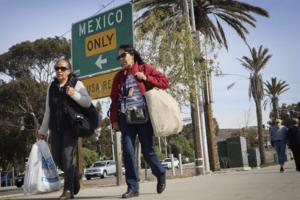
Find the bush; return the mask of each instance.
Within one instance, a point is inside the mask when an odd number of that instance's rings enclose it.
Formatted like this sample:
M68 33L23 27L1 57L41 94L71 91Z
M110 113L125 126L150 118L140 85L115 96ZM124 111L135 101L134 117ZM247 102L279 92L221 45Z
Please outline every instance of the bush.
M182 135L180 134L176 136L171 138L168 145L171 147L171 150L175 157L178 157L178 154L182 154L182 156L186 158L193 159L193 147L192 142Z
M99 158L97 152L93 150L88 149L83 147L82 150L83 150L82 152L84 163L84 168L86 168L92 165L95 161L99 160Z

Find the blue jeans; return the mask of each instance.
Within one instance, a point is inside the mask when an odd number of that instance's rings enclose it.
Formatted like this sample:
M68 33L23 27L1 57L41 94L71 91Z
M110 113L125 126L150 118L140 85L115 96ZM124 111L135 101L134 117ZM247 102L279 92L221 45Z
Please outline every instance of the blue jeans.
M139 192L138 177L135 159L135 143L136 135L138 135L141 146L141 150L143 154L144 159L149 165L151 169L153 174L157 177L162 176L165 172L165 170L161 164L159 159L155 153L152 147L153 143L153 131L152 126L150 121L145 124L136 124L134 125L126 123L125 115L122 113L120 113L119 118L119 122L120 130L122 134L121 136L122 144L123 155L125 168L125 173L126 183L129 189L135 192Z
M275 141L275 147L278 157L278 163L281 165L283 165L286 160L286 145L285 141L280 140L276 140L278 141Z

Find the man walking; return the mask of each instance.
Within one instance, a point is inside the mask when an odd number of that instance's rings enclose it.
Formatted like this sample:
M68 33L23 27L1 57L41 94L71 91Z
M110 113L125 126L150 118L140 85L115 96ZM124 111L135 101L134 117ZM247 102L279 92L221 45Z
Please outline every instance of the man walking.
M278 162L280 165L280 172L284 173L284 163L286 160L286 142L288 129L280 123L282 123L282 120L276 118L275 123L270 129L270 133L271 143L273 147L275 147L277 154L278 158Z

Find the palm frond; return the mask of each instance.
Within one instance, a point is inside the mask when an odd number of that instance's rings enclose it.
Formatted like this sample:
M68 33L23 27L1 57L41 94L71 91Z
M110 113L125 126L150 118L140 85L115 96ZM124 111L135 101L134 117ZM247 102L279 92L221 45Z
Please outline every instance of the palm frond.
M194 8L196 28L198 30L207 38L211 41L217 41L221 45L225 46L228 50L228 46L225 33L223 29L219 20L220 19L225 22L228 26L232 27L239 36L241 38L247 43L246 39L246 35L249 32L245 25L246 24L255 27L256 21L252 14L259 15L265 17L270 17L267 11L259 7L251 5L250 4L235 0L194 0ZM136 11L140 11L144 10L143 14L135 20L136 27L142 27L144 22L148 20L148 16L153 12L160 9L164 11L166 16L162 17L161 15L161 21L168 19L168 21L174 20L176 18L170 16L177 16L182 15L182 0L133 0L134 7ZM148 31L153 31L158 27L152 26L144 29ZM165 17L169 15L169 18ZM214 18L214 22L212 21Z

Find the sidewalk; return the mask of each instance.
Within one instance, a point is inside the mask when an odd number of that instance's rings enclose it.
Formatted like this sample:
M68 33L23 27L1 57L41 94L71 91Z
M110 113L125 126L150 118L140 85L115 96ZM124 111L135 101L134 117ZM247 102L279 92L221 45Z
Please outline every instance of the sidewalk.
M156 194L156 182L146 182L140 184L140 196L132 199L137 200L141 199L146 200L231 200L282 200L286 199L291 200L300 200L300 192L299 188L300 184L300 173L296 172L293 161L286 164L286 173L280 173L278 165L246 171L231 171L211 175L167 180L167 186L166 191L161 194ZM83 188L80 192L74 199L87 199L89 200L104 199L110 200L115 199L120 199L122 193L126 191L126 186L118 186L120 187ZM55 199L61 194L61 191L47 194L26 196L23 195L0 197L0 199L46 199L50 200Z

